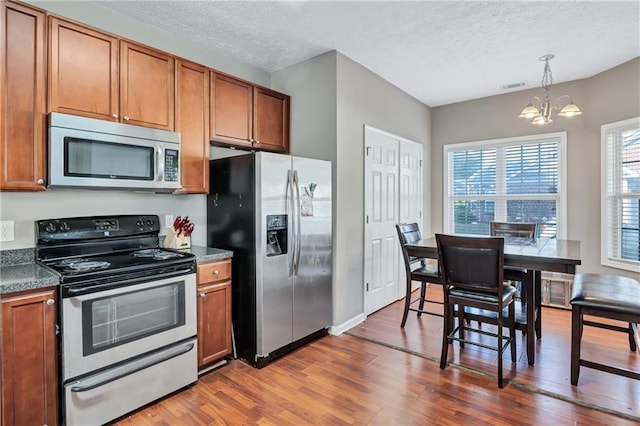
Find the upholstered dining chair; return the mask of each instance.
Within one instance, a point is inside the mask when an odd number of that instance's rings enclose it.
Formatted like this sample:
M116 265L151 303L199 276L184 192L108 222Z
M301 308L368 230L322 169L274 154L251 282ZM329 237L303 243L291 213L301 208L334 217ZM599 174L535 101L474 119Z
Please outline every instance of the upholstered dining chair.
M406 224L396 224L396 229L399 239L404 262L406 277L406 289L404 309L401 323L401 327L405 326L409 311L417 312L419 318L423 313L431 315L442 316L442 314L430 311L424 309L425 302L431 303L442 304L442 302L434 300L427 300L427 287L429 283L440 285L441 282L437 265L429 265L425 259L410 257L404 245L421 240L421 233L417 223L408 223ZM412 300L412 281L420 282L420 293L418 297ZM418 307L413 307L416 303ZM416 264L420 265L416 268Z
M465 237L440 234L436 234L441 277L444 288L444 325L440 368L445 369L447 364L449 342L458 341L462 349L466 343L498 351L498 387L503 388L503 351L510 345L512 362L516 361L515 322L514 298L516 290L512 286L504 284L504 238L490 237ZM469 318L496 325L498 329L495 333L486 329L471 328L470 323L464 320ZM496 346L490 345L483 341L466 339L466 331L496 338ZM509 336L504 336L503 329L506 325L509 329ZM458 326L454 327L455 315L458 319ZM503 315L506 307L508 312L508 316Z
M512 237L535 238L536 235L537 223L523 223L501 222L490 222L490 236L507 237ZM524 296L524 292L522 288L522 283L527 275L527 269L507 266L504 271L504 279L506 280L518 282L518 287L522 301L526 302Z

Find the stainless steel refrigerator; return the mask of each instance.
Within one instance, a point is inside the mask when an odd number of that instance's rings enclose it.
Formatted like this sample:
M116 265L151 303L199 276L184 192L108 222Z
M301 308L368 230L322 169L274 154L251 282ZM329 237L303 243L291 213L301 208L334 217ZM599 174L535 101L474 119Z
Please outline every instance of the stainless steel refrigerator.
M237 356L251 365L261 368L272 360L326 333L332 321L332 224L331 201L331 162L263 152L255 152L248 154L210 161L210 190L207 199L207 242L209 246L232 250L232 315L235 347Z

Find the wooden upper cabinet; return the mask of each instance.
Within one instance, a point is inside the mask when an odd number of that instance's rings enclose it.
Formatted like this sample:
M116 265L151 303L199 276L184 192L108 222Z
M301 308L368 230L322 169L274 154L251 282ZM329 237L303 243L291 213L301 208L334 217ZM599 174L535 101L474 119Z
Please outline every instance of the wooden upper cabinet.
M289 96L274 91L259 87L255 87L253 92L254 106L253 122L254 136L254 145L264 150L283 152L289 152Z
M246 82L213 72L212 79L211 124L211 139L218 142L241 146L252 147L252 122L252 94L253 86Z
M52 111L173 131L174 127L175 89L175 59L171 55L117 38L108 34L55 17L49 17L49 50L48 81L49 111Z
M57 388L57 356L58 352L56 334L56 288L32 291L26 294L6 297L1 300L2 327L0 331L2 362L0 372L2 379L2 394L0 424L5 425L56 425L58 421Z
M52 111L112 121L119 121L119 76L118 39L107 34L53 17L49 17L49 110Z
M174 127L175 85L175 61L174 56L123 40L121 40L121 69L120 84L121 114L123 122L138 125L173 131Z
M213 143L281 152L289 152L289 96L221 74L213 73L212 81L211 122L211 139Z
M46 106L45 93L46 77L45 14L20 4L11 3L3 0L1 9L2 35L0 39L0 157L0 190L41 191L45 189L45 143Z
M175 119L176 129L181 135L181 193L208 193L209 176L209 119L210 73L209 69L203 66L179 59L176 64L176 84L177 90Z

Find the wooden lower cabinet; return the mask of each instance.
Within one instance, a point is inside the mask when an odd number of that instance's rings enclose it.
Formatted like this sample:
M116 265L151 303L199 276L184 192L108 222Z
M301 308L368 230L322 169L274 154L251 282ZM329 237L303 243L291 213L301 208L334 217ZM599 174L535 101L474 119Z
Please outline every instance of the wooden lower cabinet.
M221 261L202 263L198 265L197 285L198 299L198 368L202 369L232 353L231 324L231 259L226 259Z
M4 298L0 301L2 319L1 326L1 338L2 342L1 355L2 362L1 375L1 426L38 425L58 425L57 396L57 371L56 306L56 288L22 293L18 295Z

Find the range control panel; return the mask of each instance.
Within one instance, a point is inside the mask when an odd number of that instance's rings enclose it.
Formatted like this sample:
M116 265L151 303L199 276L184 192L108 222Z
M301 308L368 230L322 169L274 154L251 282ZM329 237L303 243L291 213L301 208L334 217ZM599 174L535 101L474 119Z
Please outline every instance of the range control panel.
M107 217L86 217L51 219L36 221L36 239L41 243L55 241L68 241L115 237L123 237L144 234L158 234L160 229L160 222L157 215L119 215Z

